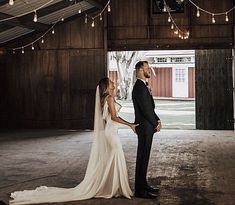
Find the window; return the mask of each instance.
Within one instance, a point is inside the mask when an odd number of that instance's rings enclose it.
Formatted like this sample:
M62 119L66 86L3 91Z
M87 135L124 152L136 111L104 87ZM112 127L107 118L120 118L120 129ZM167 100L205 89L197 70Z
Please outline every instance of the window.
M168 8L171 13L184 13L184 1L178 0L168 0L167 3ZM167 13L167 9L164 6L164 0L151 0L151 4L152 6L151 11L152 9L152 14L156 14Z
M158 58L156 59L158 63L163 63L167 62L167 58L159 57L161 58Z
M176 69L175 78L175 82L180 83L184 83L185 81L185 69Z
M171 63L188 63L192 61L191 57L171 57L170 59Z

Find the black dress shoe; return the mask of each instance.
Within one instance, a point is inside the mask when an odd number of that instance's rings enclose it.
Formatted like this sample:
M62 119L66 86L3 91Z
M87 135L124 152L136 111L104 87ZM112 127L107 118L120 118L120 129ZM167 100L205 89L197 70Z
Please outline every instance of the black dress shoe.
M158 187L148 186L146 188L147 193L148 192L155 192L153 193L159 192L160 189Z
M136 192L134 196L138 198L154 199L158 196L157 195L147 191L145 191L140 193Z

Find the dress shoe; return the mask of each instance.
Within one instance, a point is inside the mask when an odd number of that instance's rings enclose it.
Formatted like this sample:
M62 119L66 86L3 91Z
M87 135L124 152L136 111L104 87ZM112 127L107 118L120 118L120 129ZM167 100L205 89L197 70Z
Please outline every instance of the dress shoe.
M159 192L160 189L158 187L148 186L146 188L147 193L148 192L155 192L153 193Z
M158 196L157 195L147 191L145 191L140 193L136 192L134 196L138 198L154 199Z

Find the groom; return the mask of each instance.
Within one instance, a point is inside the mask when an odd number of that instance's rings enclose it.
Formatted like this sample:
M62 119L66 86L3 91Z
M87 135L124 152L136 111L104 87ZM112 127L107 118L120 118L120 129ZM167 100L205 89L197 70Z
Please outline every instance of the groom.
M161 128L161 122L158 116L155 114L154 109L155 107L153 98L147 86L148 86L146 79L150 78L150 73L151 71L147 61L140 61L135 65L137 80L133 88L132 95L135 113L135 123L140 125L136 127L136 131L138 136L138 143L136 164L135 183L135 195L136 197L153 199L157 197L156 193L160 190L159 189L151 186L147 183L146 177L151 148L153 136L154 132L159 132Z

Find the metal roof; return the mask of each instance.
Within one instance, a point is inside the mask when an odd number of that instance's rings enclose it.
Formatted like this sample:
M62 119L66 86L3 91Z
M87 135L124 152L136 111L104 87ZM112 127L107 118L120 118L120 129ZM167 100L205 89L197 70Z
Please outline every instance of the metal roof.
M9 0L0 0L0 16L0 20L3 19L14 16L21 16L14 19L6 21L0 22L0 44L5 43L9 41L17 38L21 36L32 32L36 30L36 26L34 30L33 25L35 24L35 27L38 23L40 29L43 25L46 28L53 24L63 16L64 19L68 18L75 15L79 15L78 12L80 8L84 12L88 10L93 8L97 8L97 4L95 1L87 0L53 0L15 0L13 5L8 4ZM34 10L40 7L45 4L47 4L43 7L36 11L39 13L37 23L33 22ZM28 24L32 24L29 27ZM22 16L21 14L26 14Z

